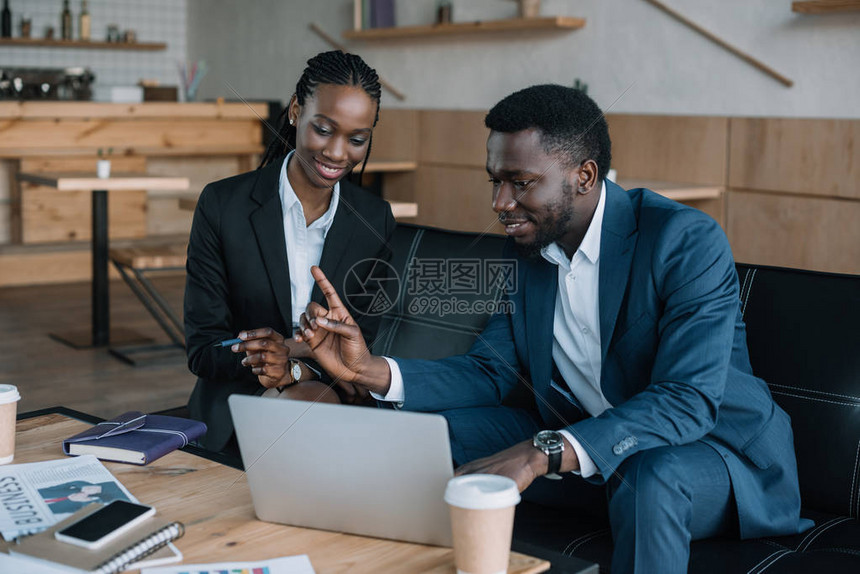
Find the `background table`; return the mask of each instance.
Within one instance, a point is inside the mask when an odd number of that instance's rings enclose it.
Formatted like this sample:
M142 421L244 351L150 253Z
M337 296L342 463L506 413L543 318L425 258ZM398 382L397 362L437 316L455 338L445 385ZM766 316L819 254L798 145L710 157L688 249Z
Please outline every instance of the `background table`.
M176 451L146 466L104 462L105 466L142 502L156 507L159 517L184 522L187 534L175 544L183 552L185 564L262 560L286 555L308 554L316 573L405 573L424 572L453 573L453 551L449 549L262 522L255 518L249 488L243 472L187 452ZM15 464L62 458L62 439L89 428L88 423L72 418L67 414L53 413L18 420ZM543 572L549 568L549 562L512 552L509 573L528 574Z
M52 334L52 337L75 348L106 347L111 341L109 311L108 255L108 191L147 190L184 190L189 188L189 179L185 177L169 177L126 175L119 174L104 179L93 176L86 176L79 174L19 173L18 180L55 188L61 191L92 191L92 331L89 335L85 333ZM125 339L140 339L133 336L126 336ZM116 332L114 342L120 338Z

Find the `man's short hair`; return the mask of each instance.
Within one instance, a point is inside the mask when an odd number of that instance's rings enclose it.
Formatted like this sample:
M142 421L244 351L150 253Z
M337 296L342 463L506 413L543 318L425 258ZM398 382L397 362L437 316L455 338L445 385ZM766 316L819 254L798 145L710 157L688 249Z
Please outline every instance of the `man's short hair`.
M609 170L611 159L611 143L607 124L602 111L593 100L580 90L555 84L544 84L529 87L509 95L494 106L485 117L485 124L490 130L505 133L513 133L532 128L538 128L545 151L550 154L558 154L571 169L590 159L597 163L599 181L603 180Z

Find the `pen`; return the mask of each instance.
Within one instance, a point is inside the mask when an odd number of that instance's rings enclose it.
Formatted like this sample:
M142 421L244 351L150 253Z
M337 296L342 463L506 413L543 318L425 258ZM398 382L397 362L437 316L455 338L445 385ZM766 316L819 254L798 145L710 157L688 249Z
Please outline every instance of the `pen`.
M243 340L239 338L235 338L233 339L225 340L214 344L213 347L229 347L235 344L243 342Z

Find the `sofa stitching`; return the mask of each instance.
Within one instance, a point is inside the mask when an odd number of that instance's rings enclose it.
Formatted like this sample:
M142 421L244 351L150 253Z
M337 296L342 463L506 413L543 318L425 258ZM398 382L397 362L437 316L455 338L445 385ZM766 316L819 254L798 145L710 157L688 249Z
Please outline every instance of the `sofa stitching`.
M816 538L834 526L847 521L852 520L850 517L844 517L840 519L836 519L833 523L822 529L811 538L807 541L805 546L798 549L802 552L805 552Z
M815 550L818 552L832 552L845 553L860 556L860 550L855 549L851 548L846 548L834 547L832 548L822 548Z
M766 539L760 539L759 542L769 545L773 547L788 550L794 550L789 547L775 541Z
M743 303L741 311L741 316L744 317L748 301L752 288L753 283L757 270L758 269L752 269L749 279L749 284Z
M568 550L575 544L581 540L586 539L593 536L596 532L589 532L579 537L575 538L562 550L562 554L567 554Z
M816 526L807 532L803 539L801 540L796 549L800 549L809 538L814 535L823 528L827 527L832 523L840 519L838 516Z
M746 291L747 284L751 270L752 269L747 269L744 275L743 281L741 285L739 297L740 301L743 301Z
M823 402L837 405L853 407L860 407L860 404L851 403L834 401L812 397L807 397L800 395L778 391L770 391L774 394L793 397L805 400Z
M757 564L750 569L747 574L751 574L760 572L762 571L757 569L761 566L778 555L781 555L792 552L789 550L781 550L772 553L763 559Z
M854 471L853 472L851 487L849 502L849 510L848 512L849 516L852 515L852 511L854 510L855 487L858 469L858 463L860 463L860 441L858 441L858 446L855 457ZM858 513L855 513L855 518Z
M803 392L820 394L835 397L850 399L860 401L860 397L855 397L855 396L832 393L804 388L778 384L772 383L767 383L771 387L775 387L779 388L790 389Z
M590 541L603 535L609 533L609 529L602 529L582 536L572 541L565 549L562 553L570 556L583 545Z
M762 567L759 571L759 573L763 572L768 569L781 559L786 556L794 552L790 550L785 550L780 553L771 561L766 565Z

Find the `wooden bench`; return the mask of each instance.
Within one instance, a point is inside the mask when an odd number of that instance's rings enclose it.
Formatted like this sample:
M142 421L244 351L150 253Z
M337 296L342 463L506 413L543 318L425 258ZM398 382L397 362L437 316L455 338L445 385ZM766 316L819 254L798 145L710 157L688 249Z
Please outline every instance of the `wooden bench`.
M187 244L171 244L166 245L136 246L110 249L109 254L110 259L126 283L171 340L170 344L128 346L108 349L114 356L132 365L137 362L132 358L134 354L171 349L185 349L183 323L166 300L147 277L147 273L185 270Z

